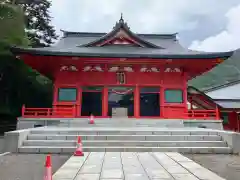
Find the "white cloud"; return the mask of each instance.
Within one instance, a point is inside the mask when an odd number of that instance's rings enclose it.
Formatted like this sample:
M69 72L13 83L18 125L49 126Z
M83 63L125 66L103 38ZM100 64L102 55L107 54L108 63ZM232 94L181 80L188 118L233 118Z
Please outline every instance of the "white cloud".
M221 32L213 36L211 36L202 41L197 41L199 40L193 41L193 42L190 47L192 49L204 51L223 51L234 50L240 48L240 19L239 21L240 15L240 3L239 5L230 9L225 15L228 20L227 27ZM212 28L214 27L209 27Z
M183 39L181 41L188 45L195 39L199 39L200 41L194 41L191 46L192 48L208 50L209 51L217 49L221 49L222 43L218 44L218 48L213 49L213 45L200 40L208 36L212 36L225 28L226 32L222 36L228 36L229 32L229 28L235 29L236 23L229 23L226 29L226 18L224 15L233 7L239 3L239 0L170 0L96 0L52 0L52 6L50 11L53 18L52 24L56 27L58 34L60 29L72 31L89 32L109 32L118 20L120 18L120 14L123 13L124 18L128 23L130 27L134 32L141 33L173 33L177 32L185 34ZM235 22L233 18L230 12L227 17ZM209 24L213 24L215 25L209 28ZM216 39L218 35L212 38ZM229 45L231 40L229 37ZM239 12L235 12L236 15Z
M196 19L190 17L192 16L211 15L221 12L224 12L235 0L230 0L219 3L219 0L182 0L178 1L174 0L130 0L132 1L126 0L72 0L68 1L64 0L52 0L53 7L52 5L51 11L54 18L53 23L59 28L65 28L73 30L98 31L107 31L119 17L122 11L124 14L124 18L129 21L129 22L133 28L139 31L165 31L180 31L186 29L194 29L197 23Z

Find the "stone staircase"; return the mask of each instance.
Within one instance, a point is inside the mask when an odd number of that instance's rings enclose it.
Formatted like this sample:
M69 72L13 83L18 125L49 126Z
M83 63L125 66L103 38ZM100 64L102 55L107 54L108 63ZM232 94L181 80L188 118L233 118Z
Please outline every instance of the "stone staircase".
M219 134L217 130L194 128L167 128L145 127L101 127L93 125L89 127L43 127L31 130L17 152L24 153L73 153L76 148L76 142L77 136L82 136L83 150L86 152L101 152L105 151L112 152L116 151L125 152L170 152L193 153L220 153L227 154L232 153L232 150L222 138Z

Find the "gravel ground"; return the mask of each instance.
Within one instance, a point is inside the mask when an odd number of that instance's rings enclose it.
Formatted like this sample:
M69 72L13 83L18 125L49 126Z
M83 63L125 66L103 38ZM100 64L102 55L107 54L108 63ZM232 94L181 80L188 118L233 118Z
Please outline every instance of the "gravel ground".
M44 169L45 159L46 155L36 154L8 154L10 155L0 156L0 180L43 180ZM59 169L70 157L71 156L65 155L52 155L52 165L53 173Z
M200 164L206 168L209 169L222 177L228 180L239 180L240 178L240 156L236 155L213 155L202 155L197 154L193 155L184 155L191 159Z

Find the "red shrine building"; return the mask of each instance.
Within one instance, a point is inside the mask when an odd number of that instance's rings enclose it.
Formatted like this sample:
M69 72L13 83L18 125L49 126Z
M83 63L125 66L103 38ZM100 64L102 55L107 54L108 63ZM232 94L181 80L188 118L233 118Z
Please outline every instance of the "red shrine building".
M217 106L212 109L206 110L193 109L188 107L189 98L188 93L188 81L208 71L225 60L232 56L233 52L202 52L190 50L181 46L175 34L137 34L131 31L126 22L121 18L109 33L71 32L63 31L63 36L59 42L54 46L41 48L26 48L14 47L11 51L28 65L42 74L52 79L54 83L54 96L52 104L52 108L45 108L23 107L23 117L71 117L76 118L87 117L92 114L97 117L112 117L117 116L142 119L140 118L192 119L201 118L218 119L220 118Z

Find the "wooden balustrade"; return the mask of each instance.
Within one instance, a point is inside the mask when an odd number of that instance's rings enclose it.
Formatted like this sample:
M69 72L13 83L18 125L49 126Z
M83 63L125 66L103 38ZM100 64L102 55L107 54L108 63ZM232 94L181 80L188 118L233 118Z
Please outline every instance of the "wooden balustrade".
M163 117L175 118L180 119L203 119L209 120L213 119L218 120L220 119L220 113L218 108L209 110L196 109L192 110L185 110L187 109L183 106L167 105L165 106L161 106L162 113Z
M186 119L219 119L218 116L216 112L216 110L188 110L188 112L184 114L186 114Z
M217 106L216 105L216 109L206 110L197 109L193 110L188 110L187 114L187 118L190 119L212 119L219 120L220 118L220 112Z
M69 106L48 108L26 108L24 105L22 108L22 117L28 117L45 118L63 118L76 117L76 109L74 105L69 105Z
M58 105L51 108L28 108L23 105L22 110L22 117L29 118L72 118L77 117L76 109L76 105L66 105L62 106ZM217 107L215 110L197 110L199 109L191 110L185 110L185 107L181 106L175 106L171 105L173 106L163 106L161 107L162 113L162 117L167 116L174 119L207 119L216 119L216 120L220 119L219 111Z

